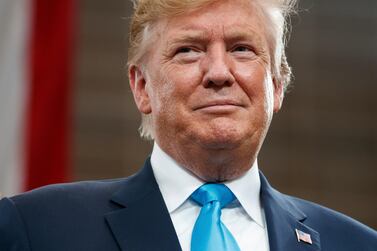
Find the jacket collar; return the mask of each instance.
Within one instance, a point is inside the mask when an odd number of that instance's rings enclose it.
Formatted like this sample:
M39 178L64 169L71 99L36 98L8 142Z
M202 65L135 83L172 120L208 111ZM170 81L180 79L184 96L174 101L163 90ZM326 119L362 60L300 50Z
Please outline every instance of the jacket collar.
M169 214L155 179L149 157L145 163L141 171L125 180L121 189L112 196L111 201L121 208L105 215L106 220L121 250L156 250L158 245L158 250L163 250L180 251L181 247ZM265 213L269 239L270 251L320 251L320 234L303 223L307 217L304 212L298 208L292 199L271 187L264 175L260 171L261 185L261 200ZM311 236L312 244L308 244L302 241L298 241L296 229Z
M273 251L320 251L320 237L318 232L305 225L304 222L307 217L305 213L297 207L292 198L279 192L270 186L264 175L260 171L261 183L261 200L265 212L268 231L270 250ZM310 236L312 243L311 245L303 241L300 241L296 231L299 231Z
M118 204L121 208L105 215L106 220L121 250L168 250L177 251L181 250L180 244L165 204L153 174L149 158L145 162L144 168L138 173L125 180L122 188L113 195L111 199L112 202Z

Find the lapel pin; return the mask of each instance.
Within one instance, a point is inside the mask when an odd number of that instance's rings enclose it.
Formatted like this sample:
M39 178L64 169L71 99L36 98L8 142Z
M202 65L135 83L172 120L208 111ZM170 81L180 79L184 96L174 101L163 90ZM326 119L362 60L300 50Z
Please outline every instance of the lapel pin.
M297 229L295 229L296 234L298 242L304 242L309 244L313 244L311 238L310 234L304 232Z

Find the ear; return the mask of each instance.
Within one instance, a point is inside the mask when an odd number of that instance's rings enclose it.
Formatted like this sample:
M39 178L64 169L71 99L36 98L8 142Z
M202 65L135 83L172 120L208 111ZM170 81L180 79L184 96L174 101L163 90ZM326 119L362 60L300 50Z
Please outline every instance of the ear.
M273 78L274 92L274 110L273 108L274 113L277 113L281 108L283 102L284 96L284 90L283 83L275 78Z
M136 105L137 106L139 111L144 114L148 114L152 111L150 102L150 98L147 90L146 85L147 82L143 72L139 66L134 65L130 65L128 72L130 85L134 98Z

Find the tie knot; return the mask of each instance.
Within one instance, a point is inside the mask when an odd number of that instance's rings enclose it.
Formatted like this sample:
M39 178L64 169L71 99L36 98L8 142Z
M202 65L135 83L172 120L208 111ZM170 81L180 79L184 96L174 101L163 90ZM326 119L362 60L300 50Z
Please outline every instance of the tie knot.
M221 206L221 208L225 207L232 202L235 198L234 194L231 191L228 187L223 184L211 183L206 183L200 187L192 193L191 198L192 199L196 202L202 206L213 201L219 201Z

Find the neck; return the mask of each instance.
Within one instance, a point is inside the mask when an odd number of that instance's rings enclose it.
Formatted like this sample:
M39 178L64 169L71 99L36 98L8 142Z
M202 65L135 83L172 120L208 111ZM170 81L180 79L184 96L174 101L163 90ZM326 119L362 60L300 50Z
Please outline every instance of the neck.
M241 145L233 147L209 147L192 144L183 144L183 148L181 144L177 145L162 144L164 142L157 142L161 149L169 155L183 167L201 179L207 182L224 182L238 178L248 171L256 160L257 153L251 154L250 150L252 148Z

